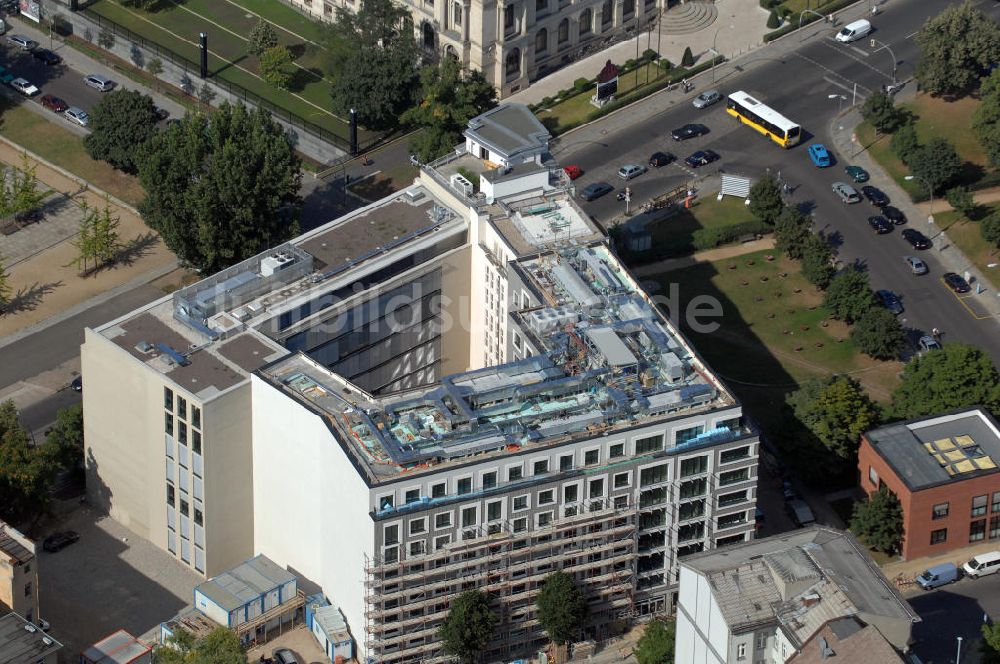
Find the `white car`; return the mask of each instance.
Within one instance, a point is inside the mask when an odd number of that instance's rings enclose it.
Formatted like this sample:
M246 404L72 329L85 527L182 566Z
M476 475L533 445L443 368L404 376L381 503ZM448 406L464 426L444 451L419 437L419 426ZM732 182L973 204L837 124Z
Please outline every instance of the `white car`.
M73 122L83 127L87 127L89 124L89 116L86 111L77 107L69 107L64 113L65 116Z
M25 79L21 78L17 78L10 82L11 87L26 96L31 96L38 93L40 90L35 86Z

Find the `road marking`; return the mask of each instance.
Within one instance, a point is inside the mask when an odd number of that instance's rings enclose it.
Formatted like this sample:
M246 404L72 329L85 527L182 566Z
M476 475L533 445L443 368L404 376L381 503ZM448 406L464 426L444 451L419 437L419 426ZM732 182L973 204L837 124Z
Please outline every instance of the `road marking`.
M823 80L830 84L840 88L849 93L854 93L855 89L854 87L841 83L829 77L824 76ZM871 90L858 84L857 89L864 97L871 93Z
M919 30L917 31L915 31L904 37L904 40L913 38L915 35L919 34Z
M869 52L862 49L858 47L852 46L849 49L857 53L862 56L866 57L870 57L871 54Z
M798 53L794 53L795 56L825 71L832 76L844 81L852 86L856 84L855 82L842 75L836 71L809 57ZM857 89L870 93L871 91L857 83ZM846 87L844 88L853 91L853 87ZM824 77L828 82L832 82L828 78Z
M962 305L970 315L976 320L984 320L994 318L994 315L982 315L976 312L965 300L970 298L974 298L976 294L972 293L963 296L959 295L949 287L943 278L939 278L941 283Z
M891 74L887 74L882 71L868 62L857 57L840 48L830 44L824 44L833 49L875 72L891 80L892 80ZM870 57L870 53L865 53L865 57ZM850 50L860 50L853 47Z

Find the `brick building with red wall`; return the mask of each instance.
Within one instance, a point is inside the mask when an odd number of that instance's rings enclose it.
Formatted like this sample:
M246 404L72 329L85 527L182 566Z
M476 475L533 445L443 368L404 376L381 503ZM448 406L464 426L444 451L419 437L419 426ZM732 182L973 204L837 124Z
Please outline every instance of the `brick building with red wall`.
M1000 550L1000 427L991 415L981 408L898 423L870 431L863 435L859 452L860 485L869 495L884 486L898 497L902 507L904 524L903 558L910 559L939 554L988 541L997 541Z

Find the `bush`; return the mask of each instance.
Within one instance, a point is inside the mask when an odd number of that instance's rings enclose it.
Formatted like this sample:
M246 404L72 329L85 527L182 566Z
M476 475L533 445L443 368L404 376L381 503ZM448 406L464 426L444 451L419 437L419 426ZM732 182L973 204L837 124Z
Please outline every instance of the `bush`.
M665 58L661 58L661 59L657 65L665 71L665 72L670 70L673 66L669 60Z
M573 84L573 88L577 93L581 93L587 90L591 85L591 81L588 79L582 77L575 80Z
M766 27L773 30L779 28L781 25L781 21L776 11L772 10L769 15L767 22Z
M867 98L862 106L861 113L863 118L875 127L878 132L885 133L891 133L897 130L905 121L906 117L900 109L896 108L892 97L884 92L878 92Z
M695 230L692 235L692 245L695 250L705 250L736 241L747 235L768 234L772 229L768 224L757 221L745 221L733 225L717 228L706 228Z
M650 49L646 49L642 55L642 59L647 62L651 62L657 59L658 53L654 50Z
M894 133L890 142L890 147L897 157L906 165L920 150L920 146L915 127L912 123L907 123L901 127Z
M686 67L691 67L695 64L695 60L692 52L690 47L686 47L681 60L681 66Z
M554 101L552 97L544 97L541 101L539 105L542 108L548 108L553 105Z
M966 186L960 186L949 189L945 194L945 198L950 205L957 211L967 218L970 218L976 210L977 206L972 194Z
M637 66L637 61L633 59L627 59L622 68L625 72L633 69Z
M802 268L803 274L810 283L821 289L826 289L833 278L835 271L832 264L833 256L833 251L824 238L818 235L811 235L806 242L803 251Z

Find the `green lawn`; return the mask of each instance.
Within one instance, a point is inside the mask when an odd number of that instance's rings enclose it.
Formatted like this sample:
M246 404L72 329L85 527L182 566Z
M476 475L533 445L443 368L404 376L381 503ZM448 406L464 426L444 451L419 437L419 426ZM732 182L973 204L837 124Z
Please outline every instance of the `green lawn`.
M754 220L742 199L730 196L724 197L721 202L713 196L702 200L690 210L683 210L664 220L646 226L651 235L653 249L646 258L652 260L687 255L695 251L692 241L694 232L700 229L722 227Z
M940 228L946 231L948 239L958 247L962 252L980 271L995 290L1000 287L1000 267L988 268L987 265L1000 262L1000 250L983 239L980 231L978 222L970 221L955 210L942 213L935 214L935 219ZM995 213L1000 213L1000 203L986 208L983 216Z

